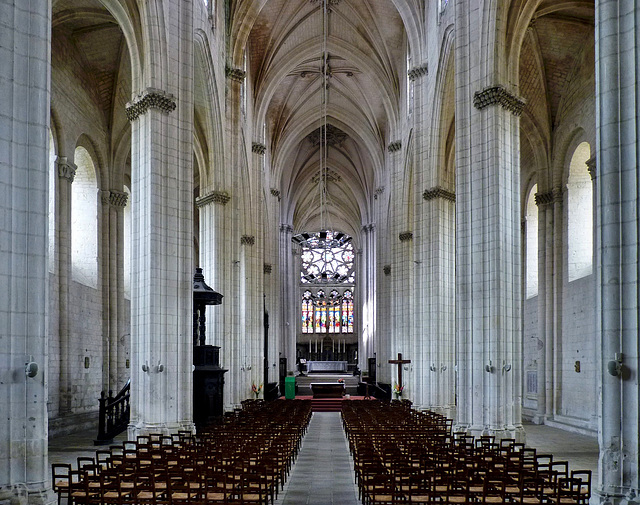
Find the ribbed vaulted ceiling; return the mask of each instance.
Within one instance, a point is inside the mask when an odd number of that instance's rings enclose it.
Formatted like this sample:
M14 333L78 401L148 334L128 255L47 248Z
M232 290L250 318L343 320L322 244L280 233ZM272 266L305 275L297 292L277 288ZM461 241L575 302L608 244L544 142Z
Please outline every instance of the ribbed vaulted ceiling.
M261 8L249 35L247 64L255 95L256 123L266 122L273 169L272 180L278 182L282 193L289 205L283 218L293 223L295 230L311 230L320 228L318 176L321 168L319 134L324 121L322 61L326 38L328 84L326 114L328 141L328 224L352 234L370 219L371 196L381 178L384 150L389 141L389 130L397 122L400 77L405 65L405 39L402 21L391 0L327 0L328 12L325 23L322 0L268 0Z

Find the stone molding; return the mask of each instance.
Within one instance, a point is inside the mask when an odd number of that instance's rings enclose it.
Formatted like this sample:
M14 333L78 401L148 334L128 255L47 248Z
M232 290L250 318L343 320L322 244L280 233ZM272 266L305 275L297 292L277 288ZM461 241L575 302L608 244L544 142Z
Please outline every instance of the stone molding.
M127 119L132 122L145 113L151 108L156 108L167 114L176 109L176 101L175 96L155 88L147 88L132 101L127 103L125 109Z
M279 190L275 188L271 188L270 190L270 194L274 197L276 197L280 202L281 196L280 192Z
M280 227L280 231L284 233L293 233L294 230L292 225L286 224L281 224Z
M225 191L213 191L205 195L197 198L196 199L196 206L200 208L205 206L211 203L226 205L230 200L230 195Z
M379 195L381 195L383 192L384 194L385 187L383 186L379 186L374 192L374 199L378 199Z
M508 91L504 86L496 85L475 93L473 100L473 104L476 109L481 110L491 105L499 105L516 116L520 116L526 104L525 100Z
M252 145L252 152L259 155L264 155L266 151L266 147L263 143L253 142Z
M265 263L263 266L263 270L264 274L271 274L272 272L272 265L270 264Z
M585 162L587 166L587 169L592 181L596 179L597 169L597 162L596 157L595 155Z
M334 6L338 5L341 1L342 0L327 0L327 4L330 6ZM322 0L309 0L311 4L313 4L322 3Z
M255 245L255 236L246 235L242 235L244 236L241 236L240 241L241 245L247 245L251 246Z
M408 75L409 80L414 81L420 77L427 75L428 71L428 69L427 64L425 64L420 66L414 67L408 71L407 75Z
M397 140L390 143L389 143L388 147L388 151L392 153L399 151L401 149L402 145L401 141Z
M57 157L56 164L58 173L58 177L63 178L67 180L71 183L73 183L77 169L77 167L75 164L68 162L66 157Z
M386 276L389 276L391 272L391 265L388 264L383 266L383 271Z
M428 189L423 192L423 198L427 201L439 198L453 202L457 200L454 192L449 191L445 189L440 186L437 186L432 188Z
M125 192L115 190L111 190L107 192L109 193L108 200L109 204L115 207L126 207L128 200L128 194Z
M409 231L407 231L399 233L399 240L402 242L409 241L413 240L413 232Z
M227 77L236 82L243 83L246 76L246 72L239 68L235 68L227 66L225 71Z
M537 206L543 206L552 204L563 201L563 191L559 186L553 189L544 193L539 192L535 194L535 202Z

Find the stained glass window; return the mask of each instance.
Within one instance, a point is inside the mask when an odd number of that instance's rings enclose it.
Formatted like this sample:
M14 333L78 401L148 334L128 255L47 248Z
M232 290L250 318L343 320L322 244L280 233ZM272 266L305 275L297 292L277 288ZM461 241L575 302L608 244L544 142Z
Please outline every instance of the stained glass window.
M304 291L301 300L301 309L302 333L345 334L354 332L354 306L353 287L355 283L354 262L355 254L351 237L341 232L326 231L313 233L302 233L292 238L301 248L301 282Z
M306 290L303 296L302 307L302 333L313 333L314 331L313 327L314 323L314 313L312 296L311 291Z
M353 296L351 291L347 290L344 294L342 300L342 333L353 333Z
M351 289L346 289L342 293L337 289L333 289L327 298L325 291L321 289L314 293L310 290L305 290L302 297L301 310L302 333L331 333L335 334L344 333L354 333L354 308L353 293Z
M355 280L354 271L354 251L351 238L342 233L327 231L313 234L303 234L299 242L303 250L301 256L302 264L301 283L348 283L353 284Z

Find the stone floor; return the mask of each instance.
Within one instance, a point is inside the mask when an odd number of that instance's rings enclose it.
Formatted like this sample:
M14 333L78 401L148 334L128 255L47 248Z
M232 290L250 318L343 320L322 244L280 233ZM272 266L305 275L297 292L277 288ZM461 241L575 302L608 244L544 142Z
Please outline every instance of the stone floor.
M360 503L357 496L357 490L354 480L353 465L340 418L340 412L315 412L294 466L276 505L356 505Z
M298 457L284 488L275 505L358 505L357 491L354 481L353 468L346 440L340 420L340 414L336 412L315 412L313 416ZM555 460L568 460L570 469L590 469L594 472L592 483L594 490L597 484L597 468L598 450L597 439L546 426L526 424L527 446L534 447L540 452L553 454ZM80 456L94 456L96 448L93 444L94 432L76 435L50 440L49 449L49 458L51 463L66 462L76 464L76 458ZM116 443L125 439L124 434L117 438Z

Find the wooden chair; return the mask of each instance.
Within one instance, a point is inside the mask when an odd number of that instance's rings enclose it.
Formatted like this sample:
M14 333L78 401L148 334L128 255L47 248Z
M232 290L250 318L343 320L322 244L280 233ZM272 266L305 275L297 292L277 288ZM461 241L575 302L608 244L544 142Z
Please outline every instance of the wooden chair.
M57 496L58 505L61 505L61 501L64 497L68 502L70 498L71 478L71 464L52 464L52 487Z
M520 492L516 495L510 497L511 503L522 505L542 505L547 501L544 492L544 482L542 478L534 475L527 475L522 480L520 484Z
M576 470L571 472L571 478L575 479L580 481L580 503L588 504L591 496L591 478L592 474L591 470Z
M506 482L504 479L493 476L488 476L484 483L481 499L481 503L488 504L502 504L506 503Z
M364 505L396 505L407 501L406 497L396 488L394 477L388 473L380 473L371 476L363 491Z

